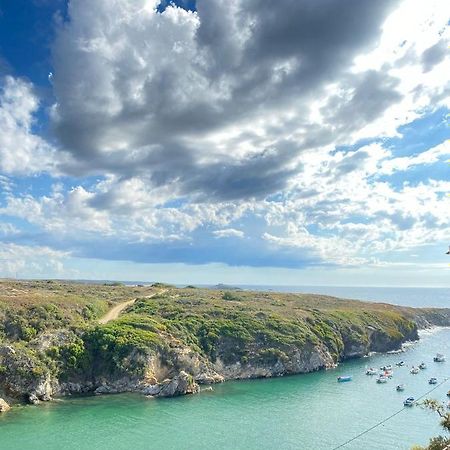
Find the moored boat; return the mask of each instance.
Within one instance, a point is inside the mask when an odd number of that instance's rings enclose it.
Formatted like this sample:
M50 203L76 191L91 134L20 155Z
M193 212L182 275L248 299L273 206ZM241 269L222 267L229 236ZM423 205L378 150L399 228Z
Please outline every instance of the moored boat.
M445 356L443 354L439 353L437 353L435 357L433 359L434 362L444 362L445 360Z
M337 379L338 382L347 382L352 380L352 376L350 375L346 375L342 376L339 376Z
M399 391L404 391L405 388L404 384L400 384L396 386L396 390Z
M415 399L413 397L409 397L403 402L404 406L413 406L415 402Z
M419 369L418 368L413 366L411 370L410 371L411 374L417 374L419 373Z
M371 367L367 369L365 373L367 374L365 375L375 375L377 374L377 370L375 370L375 369Z
M433 377L429 379L429 384L437 384L438 382L437 378Z
M396 363L396 366L401 367L405 365L405 362L404 361L400 361Z
M417 367L422 370L427 368L426 364L423 362Z
M376 382L381 384L383 383L387 383L388 379L386 376L382 375L380 375L376 380Z

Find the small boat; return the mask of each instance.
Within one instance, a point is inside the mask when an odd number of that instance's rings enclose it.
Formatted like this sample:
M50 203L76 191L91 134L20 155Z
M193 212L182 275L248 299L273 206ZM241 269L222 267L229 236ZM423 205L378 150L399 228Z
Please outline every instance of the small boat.
M444 362L445 360L445 356L443 354L437 353L435 357L433 359L434 362Z
M399 391L404 391L405 388L404 384L400 384L396 386L396 390Z
M396 365L396 366L401 367L405 365L405 362L403 361L399 361L401 362L397 362Z
M415 403L415 399L413 397L409 397L403 402L404 406L408 406L409 407L414 405Z
M377 373L377 371L373 368L368 368L366 371L366 375L376 375Z
M447 393L447 397L450 397L450 389Z
M429 379L429 384L437 384L438 382L437 378L433 377Z
M426 364L423 362L417 367L422 370L427 368Z
M347 382L352 380L352 376L350 375L347 375L343 376L339 376L337 379L338 382Z
M383 383L387 383L388 379L388 378L383 375L380 375L376 380L376 382L381 384Z
M390 365L386 365L388 366L382 366L380 369L380 370L385 371L390 371L392 370L392 366Z
M419 369L416 367L412 367L412 369L410 371L411 374L417 374L419 373Z
M448 402L447 405L447 409L450 409L450 402Z
M392 378L393 377L393 373L392 369L391 371L386 370L388 371L385 371L383 375L388 378Z

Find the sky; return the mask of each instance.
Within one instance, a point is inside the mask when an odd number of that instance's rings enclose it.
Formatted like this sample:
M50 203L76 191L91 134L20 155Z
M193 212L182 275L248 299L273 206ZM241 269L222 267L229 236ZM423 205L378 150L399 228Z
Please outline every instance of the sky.
M449 35L450 3L444 0L277 0L179 0L175 2L149 0L0 0L0 277L140 280L206 284L223 283L277 285L450 286L450 230Z

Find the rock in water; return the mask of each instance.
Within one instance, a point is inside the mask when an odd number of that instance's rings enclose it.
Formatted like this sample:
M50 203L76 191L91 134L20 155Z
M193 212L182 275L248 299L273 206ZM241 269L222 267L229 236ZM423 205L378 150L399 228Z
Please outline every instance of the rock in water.
M0 413L2 413L7 411L12 408L10 406L4 399L0 398Z
M32 393L28 396L28 402L31 404L36 405L40 403L40 401L36 394Z
M164 381L162 385L158 395L160 396L169 397L181 395L199 393L199 385L195 381L193 377L184 371L180 371L180 373L172 379L165 382Z

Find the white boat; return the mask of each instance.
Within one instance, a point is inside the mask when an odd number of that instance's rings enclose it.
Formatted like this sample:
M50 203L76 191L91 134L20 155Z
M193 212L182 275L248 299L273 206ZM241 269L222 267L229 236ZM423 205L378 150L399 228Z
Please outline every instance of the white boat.
M437 378L433 377L429 379L429 384L437 384L438 382Z
M409 397L403 402L404 406L408 406L409 407L414 405L415 403L415 399L413 397Z
M371 375L369 376L375 375L377 374L377 370L376 370L373 368L368 368L366 371L366 375Z
M443 354L437 353L435 357L433 359L434 362L444 362L445 360L445 356Z
M352 376L350 375L346 375L342 376L339 376L337 379L338 382L348 382L352 380Z
M419 369L416 367L412 367L412 369L410 371L411 374L417 374L419 373Z
M396 390L399 391L404 391L405 388L404 384L400 384L396 386Z
M400 367L405 365L404 361L399 361L401 362L397 362L396 365L396 366Z
M385 371L390 371L392 370L392 366L391 365L388 365L380 367L380 370Z
M417 367L422 370L427 368L426 364L423 362Z
M383 383L387 383L388 379L388 378L383 375L380 375L376 380L376 382L381 384Z

